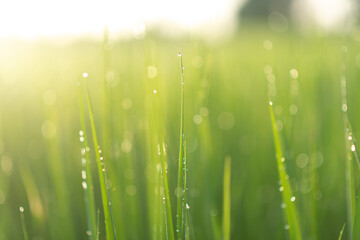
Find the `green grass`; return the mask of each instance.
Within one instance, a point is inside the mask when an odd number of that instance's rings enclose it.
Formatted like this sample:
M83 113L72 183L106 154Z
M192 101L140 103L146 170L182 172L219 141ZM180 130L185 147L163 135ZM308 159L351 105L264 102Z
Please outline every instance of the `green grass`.
M181 102L180 107L181 105L180 116L180 139L179 154L178 173L177 196L177 212L176 219L177 217L176 226L176 238L180 240L185 239L188 234L186 230L187 228L187 218L186 209L188 205L187 200L187 189L186 180L187 162L185 148L186 150L185 144L186 145L184 130L184 70L181 53L179 53L180 60L181 82Z
M0 239L24 239L19 211L19 204L26 209L24 222L30 239L87 239L90 230L92 239L115 239L115 230L117 239L287 239L333 239L339 237L339 228L347 223L341 239L351 239L351 234L357 237L358 207L357 195L359 176L356 151L350 151L359 137L360 114L357 110L360 71L358 42L350 36L344 43L342 36L309 34L303 35L295 31L281 34L274 33L261 26L243 27L232 39L214 44L193 36L168 38L151 31L143 40L118 39L105 32L103 41L86 38L59 46L47 40L30 42L15 40L10 41L0 40L0 164ZM338 81L345 73L347 82L346 101L348 109L345 122L342 110L342 88ZM185 85L180 84L178 49L182 49L183 66L185 70ZM270 65L276 84L275 93L264 76L264 66L268 73ZM79 77L84 71L90 75L86 80L89 96L83 85L78 86ZM343 59L342 44L347 44L346 73L342 72ZM85 152L86 164L82 165L80 148L91 148ZM268 92L269 86L273 92L269 119ZM264 40L272 41L272 50L264 49ZM288 73L293 69L297 70L299 78L295 79ZM106 174L102 173L101 156L106 164ZM184 200L178 198L180 189L185 190ZM231 155L231 166L222 161ZM184 158L186 171L180 171ZM82 133L83 141L79 141L79 129ZM279 192L279 179L284 190ZM100 144L102 155L97 151ZM82 171L87 171L85 180ZM351 133L353 143L348 139ZM84 192L83 181L87 187Z
M23 235L24 240L28 240L29 238L26 226L24 214L24 208L22 207L19 208L20 213L21 223Z
M342 239L343 231L344 233L345 224L344 224L340 232L338 240L341 240Z
M81 175L83 180L84 198L86 206L87 222L88 227L90 232L89 239L98 239L93 237L97 235L96 212L96 205L94 195L94 189L92 173L92 164L89 153L89 147L87 134L86 127L85 107L83 101L84 97L83 96L83 85L79 83L79 106L80 120L81 130L79 131L79 135L81 146L80 153L81 151L81 162L82 166Z
M91 126L91 130L93 138L93 145L96 158L101 194L103 211L104 213L105 223L106 235L106 239L111 240L116 239L116 231L113 222L110 197L108 191L107 181L106 174L105 163L102 156L102 151L98 141L93 114L93 110L92 107L89 93L86 82L87 74L82 76L84 77L83 83L85 90L85 94L87 102L88 112ZM83 186L83 188L88 188Z
M358 156L356 150L355 141L351 124L350 123L348 111L347 88L347 68L346 70L347 62L347 49L344 45L342 48L344 58L343 63L342 69L343 71L341 79L341 90L342 102L341 109L343 113L343 118L345 138L346 160L345 166L346 166L345 174L346 176L347 198L347 208L349 232L350 239L360 239L360 220L359 218L360 214L360 203L357 199L358 190L359 186L358 181L356 178L356 174L358 175L360 168L360 164Z
M270 101L269 103L270 109L270 114L273 132L274 141L276 152L276 156L279 175L279 190L282 194L283 204L282 202L282 207L284 210L286 218L284 221L285 223L284 229L289 231L289 235L290 239L302 240L302 236L298 214L295 201L297 200L293 193L289 179L289 175L287 173L285 166L285 159L283 151L281 145L282 144L280 138L276 124L273 107L274 102Z
M224 167L223 194L223 208L222 235L222 239L225 240L230 240L231 232L231 159L232 158L228 157L225 160Z

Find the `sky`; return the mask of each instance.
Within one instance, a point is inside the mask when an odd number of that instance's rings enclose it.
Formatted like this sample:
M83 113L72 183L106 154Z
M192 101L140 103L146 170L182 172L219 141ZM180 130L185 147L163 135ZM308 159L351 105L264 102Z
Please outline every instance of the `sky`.
M0 4L0 37L18 36L27 38L57 36L76 36L86 34L102 34L105 25L113 33L135 34L140 37L148 26L158 25L169 31L180 31L184 30L207 34L223 34L235 28L237 15L239 7L243 6L246 0L183 0L179 1L169 0L130 0L126 1L112 0L1 0ZM303 10L321 26L331 28L339 23L351 10L350 0L297 0Z

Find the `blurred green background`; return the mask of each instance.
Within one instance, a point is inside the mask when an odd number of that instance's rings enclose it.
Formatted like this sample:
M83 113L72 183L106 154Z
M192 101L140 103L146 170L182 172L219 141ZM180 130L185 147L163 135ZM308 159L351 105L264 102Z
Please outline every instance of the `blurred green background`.
M31 239L86 239L87 223L81 177L80 132L78 87L83 72L89 73L87 81L94 108L94 117L101 145L104 151L116 228L120 239L150 239L154 230L151 212L156 205L151 198L154 166L148 162L154 145L149 144L149 136L159 130L153 128L151 116L161 118L168 158L168 173L172 206L175 212L180 113L180 71L178 51L182 52L185 70L185 134L187 142L189 201L193 239L214 239L221 226L223 164L226 157L232 158L231 209L231 239L286 239L272 132L268 104L268 93L272 94L277 127L284 141L287 169L296 199L304 239L336 239L346 219L345 168L345 145L340 92L341 66L346 62L348 83L348 109L354 137L358 136L359 122L359 97L360 43L349 35L313 34L301 34L297 32L275 33L260 25L246 25L232 38L217 44L212 44L193 36L170 38L154 32L148 33L146 38L140 40L124 39L111 39L104 42L85 38L66 44L58 44L46 41L1 40L0 46L0 239L23 239L19 207L24 207L25 226ZM96 176L95 187L97 206L101 212L100 198ZM99 216L101 239L105 239L102 212ZM159 106L152 105L150 100L155 93L160 97ZM348 49L346 61L341 51L344 44Z

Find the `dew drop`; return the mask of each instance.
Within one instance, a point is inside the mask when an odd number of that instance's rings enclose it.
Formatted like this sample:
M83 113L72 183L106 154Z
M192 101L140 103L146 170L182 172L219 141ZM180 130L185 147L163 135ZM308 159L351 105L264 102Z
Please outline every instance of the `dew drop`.
M294 196L290 198L291 202L294 202L296 200L295 196Z
M346 112L348 108L347 105L348 104L343 104L342 107L342 111L345 112Z
M156 94L157 92L156 88L155 90L154 88L153 93Z
M182 55L180 51L178 54L179 57Z
M186 209L190 209L190 207L187 203L186 205Z
M24 212L24 208L23 207L19 207L19 210L22 214Z
M282 186L281 187L280 185L279 190L281 193L284 189L284 187Z
M298 71L295 69L291 69L290 71L290 75L293 79L297 79L299 74L298 75Z
M81 173L83 179L86 179L86 171L82 170Z
M92 235L91 231L88 230L86 233L88 236Z
M287 223L284 227L285 230L289 230L290 227Z
M85 72L81 75L85 78L89 77L88 76L88 73Z
M87 183L86 182L82 182L83 189L87 189Z
M352 144L351 147L351 151L354 152L355 152L356 148L354 144Z
M273 103L271 100L269 103L272 107Z

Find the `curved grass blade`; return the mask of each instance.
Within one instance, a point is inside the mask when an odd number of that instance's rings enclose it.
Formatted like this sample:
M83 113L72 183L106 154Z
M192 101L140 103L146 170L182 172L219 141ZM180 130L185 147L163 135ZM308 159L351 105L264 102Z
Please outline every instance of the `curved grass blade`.
M96 211L94 193L93 184L93 180L91 166L91 162L88 149L88 142L86 130L85 117L84 105L83 100L83 92L80 84L79 89L79 103L80 119L81 131L79 131L81 147L81 153L82 159L81 158L82 167L82 171L81 173L83 181L82 185L83 185L87 216L88 227L89 229L87 233L89 239L96 239L96 233L97 235L96 226Z
M180 144L179 151L178 174L177 197L177 212L176 219L177 217L176 234L176 239L181 240L185 238L186 226L186 209L187 205L186 192L186 157L185 146L184 123L184 70L181 52L177 55L180 57L181 81L181 99L180 122Z
M93 139L94 149L96 157L97 162L97 166L99 178L103 209L104 213L105 221L105 225L107 240L112 240L116 239L116 235L115 228L113 222L111 210L111 205L107 188L105 173L105 168L103 159L100 155L102 151L98 143L98 140L96 132L95 124L93 116L93 111L90 99L89 92L85 80L85 74L83 83L85 88L86 100L87 98L88 111L90 119L91 128Z
M223 187L223 210L222 235L223 235L222 239L225 240L230 240L231 226L231 159L232 158L228 157L225 160L224 166Z
M297 211L295 203L295 196L293 195L291 187L284 163L285 160L281 146L280 137L277 130L276 126L274 113L273 108L273 102L270 101L269 104L271 121L274 141L276 153L277 163L280 181L281 187L280 185L280 190L282 193L283 200L285 208L285 212L287 223L284 228L289 230L289 236L291 240L302 240L300 225Z

